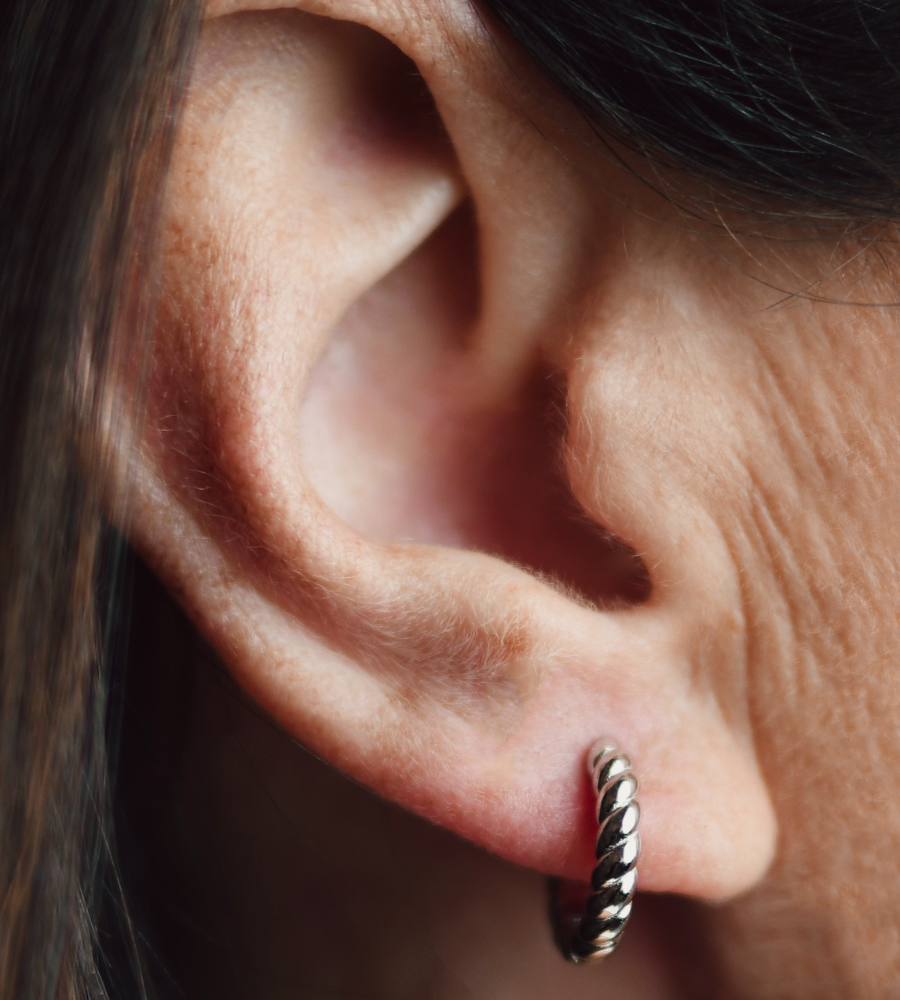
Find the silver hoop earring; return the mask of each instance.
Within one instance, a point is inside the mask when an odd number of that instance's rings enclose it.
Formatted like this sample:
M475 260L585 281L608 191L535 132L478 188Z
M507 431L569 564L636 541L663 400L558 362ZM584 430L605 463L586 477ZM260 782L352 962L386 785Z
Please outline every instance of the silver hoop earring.
M598 825L595 853L597 859L589 887L556 879L551 881L551 912L557 945L567 959L579 964L596 962L610 955L617 947L631 913L637 880L637 863L640 852L639 824L640 808L635 798L638 785L629 757L618 750L612 741L604 739L594 744L587 757L587 766L596 800L596 817Z

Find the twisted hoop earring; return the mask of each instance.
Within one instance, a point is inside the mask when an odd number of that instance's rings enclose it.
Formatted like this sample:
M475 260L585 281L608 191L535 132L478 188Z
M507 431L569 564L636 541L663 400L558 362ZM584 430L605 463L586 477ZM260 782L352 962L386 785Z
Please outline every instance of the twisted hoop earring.
M560 880L551 881L551 912L557 945L567 959L579 964L599 961L611 954L617 947L631 913L637 880L637 863L640 852L640 837L638 831L640 808L635 798L638 785L629 757L618 750L612 741L604 739L594 744L587 757L587 766L597 803L596 810L598 829L595 851L597 860L589 887Z

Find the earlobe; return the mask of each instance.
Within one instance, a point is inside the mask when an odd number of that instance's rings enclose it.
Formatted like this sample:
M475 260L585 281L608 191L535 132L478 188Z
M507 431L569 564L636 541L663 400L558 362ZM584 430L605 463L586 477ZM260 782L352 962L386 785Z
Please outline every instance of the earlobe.
M548 273L562 273L558 252L584 219L570 171L559 168L559 219L529 209L529 191L549 185L554 158L524 129L510 146L490 143L491 94L467 94L459 86L458 51L429 66L431 81L448 81L437 102L466 127L448 137L412 63L384 39L357 25L289 12L224 17L208 26L175 160L163 298L148 423L130 534L247 690L298 739L377 791L516 862L574 878L588 875L593 850L581 760L600 733L613 734L632 754L644 786L644 887L718 898L747 888L766 868L774 841L771 811L746 733L725 717L713 693L692 687L690 644L666 604L601 611L590 588L645 597L639 565L571 505L547 414L558 404L541 366L560 325L553 312L567 296L527 277L545 246Z

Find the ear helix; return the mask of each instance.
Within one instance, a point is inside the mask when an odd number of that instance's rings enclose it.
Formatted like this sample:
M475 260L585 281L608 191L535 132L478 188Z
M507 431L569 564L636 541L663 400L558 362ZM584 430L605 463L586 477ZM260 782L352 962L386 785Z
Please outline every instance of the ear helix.
M612 740L602 739L593 745L587 756L587 767L593 790L597 796L596 817L598 825L595 852L597 859L587 894L584 886L551 879L551 913L557 945L565 957L576 964L594 963L610 955L617 947L630 916L637 883L637 863L640 853L640 837L638 831L640 808L635 798L638 786L629 757L619 751Z

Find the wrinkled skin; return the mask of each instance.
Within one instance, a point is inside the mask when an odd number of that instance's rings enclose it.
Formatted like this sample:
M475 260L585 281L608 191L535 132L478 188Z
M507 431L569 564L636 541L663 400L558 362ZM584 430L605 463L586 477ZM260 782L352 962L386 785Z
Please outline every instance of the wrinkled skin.
M246 694L290 736L363 785L443 831L371 798L278 734L199 671L167 842L170 892L192 899L236 963L227 975L201 946L177 959L196 997L369 995L395 998L770 997L862 1000L900 995L900 743L900 631L900 355L894 251L887 233L772 219L688 179L603 143L512 46L458 0L322 0L310 12L245 10L237 0L217 0L210 9L172 165L161 307L144 445L133 470L132 541ZM599 970L565 967L549 945L540 872L584 879L591 868L591 824L582 760L588 745L608 733L632 754L640 778L644 848L639 887L701 904L640 898L624 950Z

